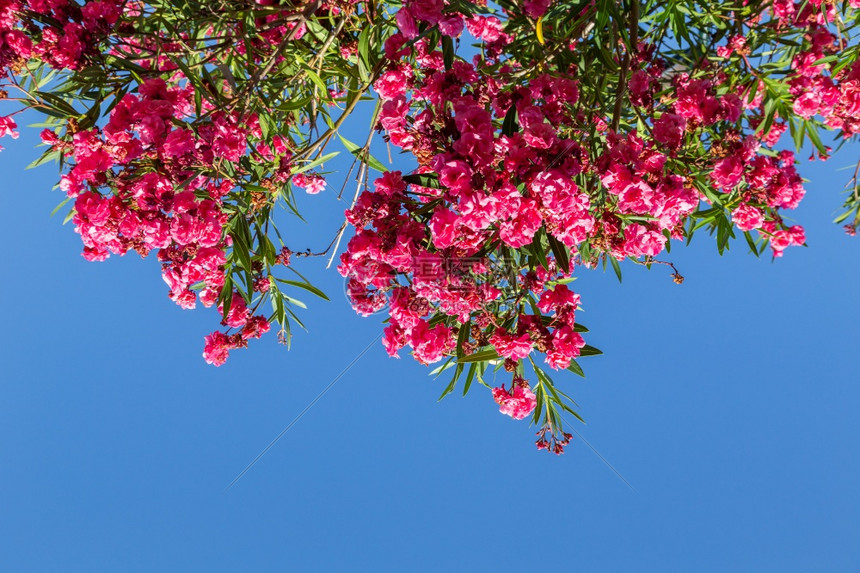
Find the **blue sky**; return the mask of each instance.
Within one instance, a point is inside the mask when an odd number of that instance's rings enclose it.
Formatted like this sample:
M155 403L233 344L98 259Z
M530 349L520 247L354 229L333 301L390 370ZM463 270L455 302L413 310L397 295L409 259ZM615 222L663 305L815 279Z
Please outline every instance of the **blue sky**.
M302 261L300 269L331 295L332 303L308 299L308 333L298 332L289 352L270 336L233 355L221 369L206 365L201 356L203 336L218 326L213 311L182 311L169 300L155 260L130 256L92 264L79 257L79 238L50 211L61 199L53 166L23 171L35 156L35 130L22 130L22 139L1 141L3 277L0 289L7 319L0 335L0 571L439 571L524 570L535 567L595 571L860 571L860 484L858 342L860 243L832 224L849 171L836 171L856 160L858 147L847 148L829 162L804 165L809 194L794 216L807 227L809 248L791 248L775 263L749 255L742 241L721 258L705 233L670 256L687 281L675 286L667 269L626 268L622 286L611 273L584 272L572 287L584 297L581 319L591 330L587 340L606 354L580 361L588 378L560 374L556 379L578 402L588 425L576 427L636 490L630 489L579 439L562 458L534 450L534 429L500 414L485 388L435 402L445 384L407 357L394 361L376 344L233 488L224 488L380 331L380 317L357 318L342 295L342 279L321 260ZM289 220L288 236L300 247L324 247L339 224L344 206L331 193L299 199L312 224Z

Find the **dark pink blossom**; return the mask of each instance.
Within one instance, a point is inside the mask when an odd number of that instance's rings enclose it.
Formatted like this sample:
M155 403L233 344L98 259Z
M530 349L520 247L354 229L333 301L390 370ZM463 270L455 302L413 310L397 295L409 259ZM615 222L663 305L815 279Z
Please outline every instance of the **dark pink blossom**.
M532 413L536 405L536 396L524 379L515 379L509 392L504 386L496 388L492 390L494 400L499 404L501 413L510 416L515 419L520 420Z
M203 356L207 363L212 364L216 366L220 366L224 364L229 356L229 351L233 346L228 336L220 331L216 331L205 337L205 343Z

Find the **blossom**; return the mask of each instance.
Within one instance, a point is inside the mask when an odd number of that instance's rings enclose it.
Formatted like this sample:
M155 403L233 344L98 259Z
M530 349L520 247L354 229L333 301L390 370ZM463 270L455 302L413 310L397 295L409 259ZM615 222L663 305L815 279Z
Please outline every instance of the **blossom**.
M737 157L731 156L717 162L711 175L713 182L718 186L724 189L729 190L737 185L741 180L744 170L743 163Z
M227 335L219 331L216 331L205 337L205 344L203 356L207 363L212 364L216 366L220 366L224 364L229 356L229 352L232 347L232 343Z
M554 369L566 368L570 365L570 361L580 355L581 348L585 347L585 342L581 335L573 330L570 326L565 325L556 329L553 334L551 346L546 353L546 362Z
M685 131L687 120L681 115L670 113L663 113L659 119L654 122L653 131L654 139L672 148L677 147L681 144Z
M245 302L241 295L237 292L234 292L231 301L230 308L223 321L226 326L235 327L242 327L247 323L250 313L249 309L246 307ZM217 309L223 314L223 306L221 303Z
M498 387L492 389L493 398L500 407L500 412L513 418L519 420L524 418L533 412L536 405L536 396L524 379L519 378L515 378L510 391L506 390L504 386Z
M526 333L517 336L509 333L504 329L499 327L490 338L490 342L495 348L499 355L512 360L519 360L528 356L532 349L533 345L530 336Z
M16 131L17 125L15 121L9 116L0 116L0 138L8 135L15 139L19 138L19 133L20 132Z
M736 226L742 231L749 231L761 227L764 221L764 217L760 210L746 204L741 204L732 211L732 219Z
M435 211L430 223L430 230L433 238L433 242L436 247L440 249L444 249L454 244L456 237L456 227L458 220L458 216L448 209L440 208Z
M242 339L259 338L270 330L270 324L264 316L253 316L246 323L241 332Z
M308 194L317 194L321 192L325 189L326 185L325 179L317 175L306 175L302 173L293 176L293 182L296 186L304 188Z
M571 290L564 284L558 284L553 289L544 291L539 300L537 305L540 310L545 313L555 312L557 313L566 307L574 309L580 305L580 296Z
M649 256L656 256L663 250L666 238L660 233L656 231L650 230L645 226L633 223L624 228L624 247L625 251L628 256L637 257L644 255Z

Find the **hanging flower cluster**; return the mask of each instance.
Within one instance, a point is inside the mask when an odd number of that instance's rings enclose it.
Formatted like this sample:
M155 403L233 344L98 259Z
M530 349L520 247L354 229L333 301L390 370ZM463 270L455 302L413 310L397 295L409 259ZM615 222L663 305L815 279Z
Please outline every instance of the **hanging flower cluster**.
M294 299L279 291L278 282L321 294L304 280L276 279L271 272L275 265L289 266L290 250L282 245L279 254L269 238L253 231L268 223L273 205L280 198L289 204L292 185L318 194L326 180L292 157L301 154L309 134L295 123L308 121L299 114L274 116L268 104L255 109L256 99L291 101L295 95L319 90L315 82L304 79L290 92L273 93L259 67L289 68L289 47L303 37L309 27L291 12L263 13L253 19L258 35L249 36L242 12L215 24L201 19L206 13L175 23L189 28L175 37L157 25L165 7L121 2L89 2L82 6L70 0L39 2L28 0L3 6L0 59L9 72L9 88L26 97L13 98L57 118L58 128L43 130L42 141L50 147L44 158L62 158L67 168L59 183L74 207L70 216L84 244L83 257L93 262L134 251L144 257L156 252L171 299L184 309L216 306L227 332L217 331L206 337L203 355L208 363L223 365L230 351L271 330L270 322L280 322L282 339L288 343L287 317ZM81 114L67 100L41 88L50 77L45 68L72 72L67 84L75 88L96 76L104 85L109 112L99 126L100 103ZM0 135L18 136L12 116L0 118ZM240 57L253 64L243 78L238 68L234 74L227 65ZM189 42L203 33L193 57L189 62ZM318 5L316 9L325 14L337 13L338 7ZM210 62L223 72L220 78L204 68ZM261 314L265 300L272 301L273 314ZM331 100L328 92L318 98ZM349 56L332 55L340 61Z

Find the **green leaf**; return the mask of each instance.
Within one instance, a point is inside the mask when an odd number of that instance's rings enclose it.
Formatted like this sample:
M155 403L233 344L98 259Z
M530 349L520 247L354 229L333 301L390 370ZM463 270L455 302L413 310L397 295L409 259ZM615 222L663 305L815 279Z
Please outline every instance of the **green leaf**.
M620 284L622 282L622 274L620 265L617 259L613 255L608 255L608 258L612 266L617 278Z
M359 35L358 46L358 53L360 61L364 64L367 70L371 70L375 62L371 59L372 54L370 48L371 39L370 37L373 29L370 25L363 29Z
M567 369L576 374L582 377L586 377L580 365L574 360L571 360L570 364Z
M231 278L227 277L218 298L219 302L223 303L222 318L225 321L232 305L233 289L233 282Z
M57 213L60 209L71 201L72 197L66 197L63 201L58 204L51 212L50 215L53 216Z
M293 170L292 173L293 175L305 172L325 163L325 162L330 160L339 155L339 152L333 152L325 155L298 168Z
M446 70L450 70L452 68L454 60L454 51L453 40L450 36L444 35L442 37L442 46L444 65Z
M565 273L567 273L570 267L569 252L567 246L562 243L550 233L547 234L548 243L560 269Z
M316 86L319 90L319 94L318 97L324 101L330 101L330 98L327 85L313 70L306 66L304 72L311 80Z
M582 357L591 356L603 354L604 353L600 350L590 345L586 345L580 349L580 355Z
M303 309L307 309L306 305L303 301L294 298L287 295L282 292L281 295L284 300L288 303L296 306Z
M542 242L542 236L544 232L542 227L535 235L533 241L529 246L529 250L535 257L538 263L545 269L549 270L549 263L546 256Z
M458 359L457 362L462 363L483 362L500 359L500 357L495 350L484 350Z
M456 349L457 357L461 359L464 355L463 350L464 344L468 341L470 333L470 329L471 321L467 321L466 323L461 325L458 332L458 337Z
M563 402L559 402L559 404L564 410L568 412L575 417L581 422L584 424L586 423L579 413L578 413L569 406Z
M517 110L515 105L512 104L505 116L502 126L502 134L505 135L510 136L519 131L519 128L517 118Z
M475 376L478 365L477 363L472 363L467 373L467 376L464 384L463 393L463 397L468 393L473 380Z
M421 174L417 173L413 173L402 177L405 182L411 184L434 189L441 189L444 187L439 183L437 174L429 173L425 173Z
M24 169L32 169L49 161L59 161L62 157L62 155L59 151L49 150L44 153L37 159L30 164Z
M441 401L446 395L453 391L458 380L464 368L463 364L457 364L454 374L451 381L444 391L440 396L437 401Z
M249 252L250 248L245 241L243 234L239 231L235 230L229 234L233 240L232 251L234 262L249 274L252 270L252 265Z
M281 111L292 111L303 108L309 104L313 100L311 95L301 98L296 98L288 100L274 107L274 109Z
M745 230L744 235L750 249L756 256L760 255L754 240L750 232Z
M301 288L327 301L331 301L330 300L323 291L309 283L305 283L291 280L276 278L278 282L296 287Z
M35 95L44 101L53 108L69 117L77 117L82 114L78 111L62 98L54 94L46 92L36 91Z
M358 160L363 162L373 169L382 173L389 171L382 163L368 152L363 152L363 149L353 142L338 134L339 137L344 145Z

